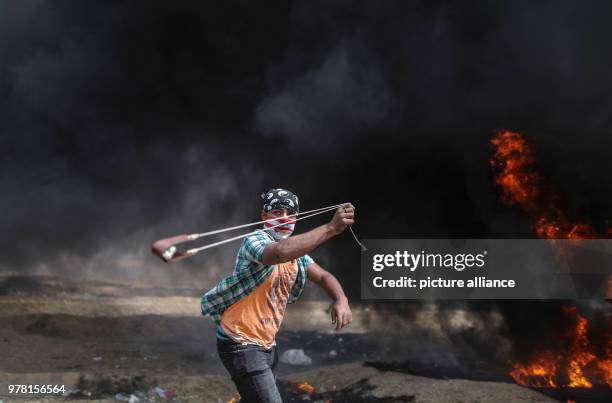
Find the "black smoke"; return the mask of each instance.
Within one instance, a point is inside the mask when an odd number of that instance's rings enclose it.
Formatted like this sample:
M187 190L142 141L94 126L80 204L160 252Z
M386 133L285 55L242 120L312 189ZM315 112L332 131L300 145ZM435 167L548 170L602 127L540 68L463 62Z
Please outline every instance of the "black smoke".
M0 3L0 105L2 270L131 275L132 270L162 268L147 251L155 239L181 232L203 231L258 218L259 193L272 186L287 187L299 195L304 209L350 200L358 207L357 233L369 238L448 237L533 237L530 219L502 204L491 180L489 138L500 128L522 131L536 142L540 167L565 200L572 214L604 227L612 216L608 158L612 110L612 55L609 51L611 5L604 2L458 2L240 1L219 2L9 1ZM335 272L353 297L358 297L359 249L346 234L313 254L322 264ZM231 267L233 248L229 246L165 270L173 273L215 265L215 277Z

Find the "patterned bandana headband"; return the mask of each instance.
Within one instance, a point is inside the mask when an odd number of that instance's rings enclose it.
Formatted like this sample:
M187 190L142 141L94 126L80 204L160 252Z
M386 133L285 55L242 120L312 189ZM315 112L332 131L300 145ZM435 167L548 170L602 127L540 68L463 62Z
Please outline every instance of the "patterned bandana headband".
M267 213L275 209L285 208L292 214L297 214L299 211L299 201L297 196L293 193L285 189L275 188L261 194L261 198L263 199L263 203L262 210Z

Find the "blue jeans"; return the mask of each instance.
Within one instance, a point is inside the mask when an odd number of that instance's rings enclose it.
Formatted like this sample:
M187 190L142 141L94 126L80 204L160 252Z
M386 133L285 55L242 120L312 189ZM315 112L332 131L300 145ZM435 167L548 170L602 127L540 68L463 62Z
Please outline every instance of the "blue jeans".
M243 345L232 340L221 340L217 339L217 350L220 358L235 384L241 397L240 403L282 403L282 399L277 387L275 377L273 371L278 361L276 347L269 349L259 346L251 344Z

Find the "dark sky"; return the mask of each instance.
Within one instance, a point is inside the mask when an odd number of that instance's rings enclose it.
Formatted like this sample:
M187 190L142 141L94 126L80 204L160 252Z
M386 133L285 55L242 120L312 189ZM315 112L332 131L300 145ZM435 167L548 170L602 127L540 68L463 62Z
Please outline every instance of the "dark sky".
M601 1L409 1L195 2L36 1L0 1L0 186L2 270L78 273L82 275L124 274L142 278L163 266L148 251L153 240L178 233L204 231L258 219L259 193L272 186L287 187L299 195L304 210L351 200L357 207L356 231L365 238L454 237L533 237L529 218L501 203L488 164L491 138L497 129L519 130L535 142L541 171L561 194L569 214L603 227L612 216L609 156L612 144L612 3ZM357 293L359 253L348 232L313 254ZM234 247L227 246L164 270L174 274L207 266L214 276L232 269ZM323 220L297 226L299 232Z

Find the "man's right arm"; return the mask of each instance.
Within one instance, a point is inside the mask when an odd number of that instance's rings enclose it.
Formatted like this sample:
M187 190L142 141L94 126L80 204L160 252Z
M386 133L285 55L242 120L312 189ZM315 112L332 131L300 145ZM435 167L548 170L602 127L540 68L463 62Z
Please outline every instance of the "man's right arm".
M347 226L354 224L354 206L348 203L338 209L331 221L303 234L293 236L278 242L274 242L267 244L263 252L262 261L263 265L270 265L287 262L309 253L320 245L334 236L343 232Z

